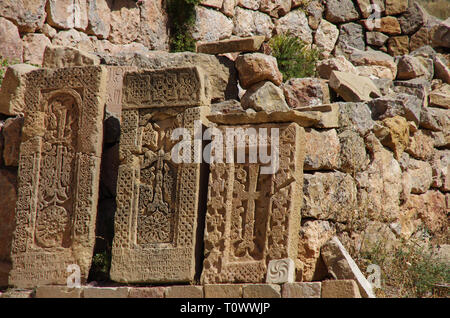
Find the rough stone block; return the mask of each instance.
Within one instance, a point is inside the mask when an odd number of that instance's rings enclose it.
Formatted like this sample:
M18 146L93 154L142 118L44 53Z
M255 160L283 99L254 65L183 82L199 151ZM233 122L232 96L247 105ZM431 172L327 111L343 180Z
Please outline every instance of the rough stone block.
M281 286L276 284L246 284L243 288L243 298L281 298Z
M82 68L48 69L35 70L27 75L25 99L26 104L20 152L18 179L18 198L16 208L16 228L14 232L11 255L13 267L10 278L10 284L22 288L54 284L66 284L68 265L75 264L80 267L81 282L85 281L88 275L95 241L95 231L101 154L103 135L104 102L106 91L106 70L99 66Z
M64 46L46 46L43 56L43 61L42 66L48 68L59 68L79 66L85 66L100 65L100 59L96 56L78 49L70 47Z
M35 298L81 298L82 288L68 288L64 286L40 286L36 289L36 293Z
M360 76L349 73L345 73L336 71L332 71L329 84L345 101L350 102L370 101L374 98L381 96L381 93L375 85L370 78Z
M282 298L321 298L321 282L296 282L294 283L287 283L283 284L282 289Z
M0 90L0 113L7 115L17 115L23 113L24 104L25 83L25 76L31 71L36 69L36 67L26 64L15 64L17 65L12 65L7 69L4 77L2 83Z
M358 286L354 280L349 279L347 280L327 280L322 282L322 298L361 298L360 291L359 293Z
M191 285L187 286L183 286L179 285L181 286L171 286L166 289L165 297L168 298L203 298L204 296L203 286L197 286Z
M213 284L211 285L205 285L204 288L205 298L242 298L242 285L240 284Z
M321 131L317 131L313 129L306 129L306 150L304 168L306 170L333 170L338 168L339 164L339 154L341 149L338 137L335 129Z
M83 287L82 298L128 298L130 289L129 287Z
M348 279L354 282L356 286L356 289L348 285L353 283L343 282L337 283L334 281L322 282L322 297L337 297L339 294L339 290L342 289L341 295L347 295L344 297L358 297L355 290L359 290L362 296L366 298L375 298L371 285L364 276L356 264L337 237L334 237L323 246L321 252L322 258L327 266L329 272L333 274L336 278L345 280Z
M238 38L233 38L225 40L212 42L197 42L196 47L196 51L200 53L213 54L218 54L234 52L254 52L259 50L261 46L265 39L265 36L252 36L254 37Z
M167 287L130 287L128 297L131 298L164 298Z

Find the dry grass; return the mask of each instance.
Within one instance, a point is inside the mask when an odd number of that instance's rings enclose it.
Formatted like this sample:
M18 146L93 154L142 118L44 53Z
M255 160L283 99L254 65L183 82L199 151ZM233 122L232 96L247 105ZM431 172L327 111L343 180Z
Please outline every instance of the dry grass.
M364 252L358 255L353 255L359 267L364 272L368 265L373 264L380 266L381 270L381 289L374 289L377 297L385 298L389 297L402 298L426 298L449 297L450 293L450 267L442 260L437 257L435 250L428 242L421 239L411 239L407 242L402 242L397 246L388 250L386 247L386 242L377 242Z
M419 4L423 6L426 10L426 11L432 15L444 20L450 17L450 0L418 0Z

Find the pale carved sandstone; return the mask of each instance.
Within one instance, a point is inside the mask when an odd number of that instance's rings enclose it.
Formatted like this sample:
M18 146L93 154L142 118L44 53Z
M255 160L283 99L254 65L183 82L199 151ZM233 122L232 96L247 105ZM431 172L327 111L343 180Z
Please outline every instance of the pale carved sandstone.
M242 298L242 285L240 284L213 284L211 285L204 285L204 290L205 298Z
M285 283L293 283L295 279L295 262L290 258L285 258L283 259L276 259L270 260L268 266L267 270L266 283L272 283L276 284Z
M24 104L25 82L25 75L32 71L36 69L36 67L30 65L24 64L17 64L9 67L6 71L0 90L0 113L7 115L15 115L22 114L25 106Z
M201 67L209 78L212 102L219 102L230 99L237 99L238 92L237 85L237 78L236 69L233 62L223 56L215 56L207 54L201 54L189 52L174 53L160 52L151 52L145 55L139 54L125 55L125 59L117 58L106 55L102 55L108 65L127 66L132 65L138 68L145 69L160 69L178 67L192 67L197 65L201 65Z
M329 83L330 87L334 89L345 101L350 102L369 101L376 97L380 97L382 95L370 78L360 76L348 73L345 73L336 71L332 71Z
M195 67L182 67L178 68L168 68L163 71L159 70L148 70L126 74L123 82L124 87L123 94L124 109L166 107L164 106L175 107L204 106L210 104L210 91L208 77L201 68Z
M104 101L106 90L106 70L101 66L81 68L69 68L57 70L41 69L29 73L26 80L27 90L25 94L26 110L20 152L18 180L18 198L16 208L16 227L13 238L11 255L13 267L10 276L10 284L19 287L29 287L52 284L66 284L68 264L76 264L80 267L81 282L87 281L95 240L95 228L103 129L102 129Z
M57 46L46 46L43 56L43 61L42 66L48 68L61 68L68 67L79 66L100 65L100 59L96 56L86 52L73 48L69 47Z
M233 38L225 40L214 42L196 42L196 48L197 52L201 53L212 54L219 54L233 52L251 52L258 51L264 41L264 36L252 36L254 37L237 38Z
M296 259L300 216L303 166L304 154L304 130L295 123L275 124L244 125L239 127L221 125L217 128L225 134L227 128L241 128L248 135L248 129L254 128L259 136L262 128L267 132L265 140L258 148L272 146L272 153L277 148L279 160L278 168L257 162L234 163L214 162L210 165L209 189L204 239L205 255L201 280L203 284L234 282L232 283L245 282L257 283L265 281L269 260L287 258ZM259 288L254 285L244 286L244 297L249 297L250 288ZM251 145L247 143L234 148L241 152ZM273 143L274 131L278 131L279 141L278 145Z
M201 71L197 67L134 72L127 73L124 79L122 120L119 153L120 162L117 189L117 211L115 215L115 234L112 253L111 279L120 282L192 282L196 274L198 256L200 243L197 239L200 228L198 217L201 210L202 177L204 178L195 150L172 157L172 149L178 141L171 138L172 132L177 128L187 128L193 141L196 130L201 128L206 122L204 115L209 111L209 107L199 107L208 102L205 98L206 83Z

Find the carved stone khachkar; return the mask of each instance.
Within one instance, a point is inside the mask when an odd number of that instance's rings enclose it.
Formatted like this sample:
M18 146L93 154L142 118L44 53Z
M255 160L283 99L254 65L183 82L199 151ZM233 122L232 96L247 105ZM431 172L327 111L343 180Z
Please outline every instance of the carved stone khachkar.
M261 173L266 165L259 163L228 163L228 161L211 163L210 168L209 187L205 231L204 237L205 255L202 277L202 284L247 282L252 283L265 282L269 260L287 258L296 259L298 250L298 233L300 225L300 211L302 203L303 165L305 153L304 129L295 123L286 123L274 124L267 123L258 125L227 126L223 125L217 126L225 137L227 128L238 129L255 128L260 138L262 128L267 130L266 141L273 148L273 140L267 136L273 127L279 131L279 168L272 174ZM213 115L207 118L213 119Z
M180 67L178 68L169 68L158 70L146 70L138 72L130 72L124 77L123 102L123 109L128 108L182 107L184 108L188 107L205 106L210 104L209 96L210 92L207 76L199 67Z
M126 73L124 84L122 123L119 151L120 163L118 175L115 222L115 233L112 252L111 279L120 282L145 282L150 283L193 282L199 267L198 259L202 252L198 232L203 229L199 223L201 211L202 193L206 193L207 180L202 175L200 160L195 160L201 150L201 143L195 147L194 132L202 128L201 122L205 122L209 107L178 107L205 103L205 85L198 69L193 67ZM190 154L184 153L184 161L173 160L172 150L179 140L172 140L172 132L178 128L185 128L189 133L192 141ZM161 108L152 108L160 105L166 106ZM206 182L202 188L202 178Z
M18 199L16 207L16 227L13 239L11 256L13 265L9 281L11 285L23 288L51 284L65 284L70 273L66 272L68 265L75 264L80 267L81 281L85 281L89 272L95 239L95 232L100 162L103 134L102 130L106 89L106 70L99 66L56 69L39 69L28 74L26 80L25 107L25 120L22 133L18 177Z
M122 104L122 98L123 80L125 73L131 71L135 71L137 67L127 66L107 66L108 75L107 84L107 89L106 110L111 113L120 118L121 114Z

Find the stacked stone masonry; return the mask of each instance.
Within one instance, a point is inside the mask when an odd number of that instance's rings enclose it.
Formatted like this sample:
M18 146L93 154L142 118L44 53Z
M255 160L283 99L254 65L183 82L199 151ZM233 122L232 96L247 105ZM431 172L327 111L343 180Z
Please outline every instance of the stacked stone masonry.
M160 1L67 1L65 11L53 1L3 1L0 8L0 56L38 65L16 64L7 69L0 92L0 287L37 288L35 293L11 290L0 297L103 297L193 298L288 297L375 297L371 286L346 250L368 251L382 240L394 245L426 233L443 239L447 247L450 205L450 70L448 48L449 21L438 21L413 1L372 1L382 7L380 20L370 21L369 1L334 0L310 2L306 8L298 8L297 1L203 1L196 8L195 37L198 53L170 53L152 50L168 50L167 20ZM289 32L320 48L326 48L317 67L319 78L283 79L275 58L261 52L272 35ZM218 156L221 136L227 135L227 128L238 132L237 140L252 130L267 149L280 151L276 171L267 174L267 166L260 163L202 162L205 149ZM95 251L105 251L109 243L112 256L110 275L115 287L95 287L87 285ZM185 128L192 137L213 131L208 141L194 140L176 163L171 155L178 142L170 136L180 128ZM78 264L83 288L66 289L67 265ZM249 155L255 144L249 139L233 149ZM105 237L103 250L96 236ZM173 285L177 282L202 285ZM272 131L278 131L276 143Z

